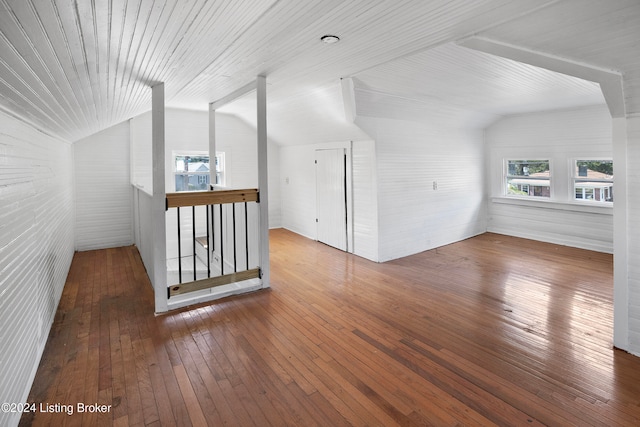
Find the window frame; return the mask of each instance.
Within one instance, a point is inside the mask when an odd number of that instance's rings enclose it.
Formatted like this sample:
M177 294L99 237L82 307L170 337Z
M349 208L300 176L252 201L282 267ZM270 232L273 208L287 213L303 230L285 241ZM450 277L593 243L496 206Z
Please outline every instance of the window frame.
M172 164L173 180L172 180L175 192L201 191L203 190L178 190L176 187L176 178L178 175L197 176L200 184L207 184L201 182L203 176L207 176L210 184L211 166L211 160L208 152L202 151L181 150L172 152ZM185 157L183 156L206 157L209 159L209 171L205 172L199 172L177 171L177 165L178 157ZM224 186L224 152L216 152L215 161L216 159L216 172L215 177L216 181L215 186ZM217 168L219 164L220 169Z
M216 151L215 158L216 177L216 181L213 185L220 187L226 187L225 164L225 152Z
M534 159L518 158L513 158L505 158L503 164L503 196L510 198L528 200L552 200L553 192L553 188L552 184L553 180L552 166L552 162L551 158L538 158ZM534 162L539 163L546 162L548 165L549 177L532 178L528 178L529 181L548 181L548 186L536 186L529 183L525 184L528 188L527 193L531 192L530 187L549 187L549 192L548 196L531 194L515 194L509 192L510 179L515 179L522 178L522 175L513 175L509 174L509 166L511 162L520 162L518 163Z
M570 165L570 174L569 178L570 182L570 200L576 203L593 204L597 205L612 206L615 200L597 200L595 197L596 191L595 187L591 189L593 194L592 198L580 198L576 197L576 184L579 182L602 183L610 183L610 190L607 190L612 194L616 194L613 188L615 184L615 170L610 179L606 178L584 178L579 176L579 169L578 162L611 162L613 168L613 159L610 157L600 157L596 158L590 157L578 157L571 159ZM581 187L586 189L588 187ZM585 192L583 189L583 195Z

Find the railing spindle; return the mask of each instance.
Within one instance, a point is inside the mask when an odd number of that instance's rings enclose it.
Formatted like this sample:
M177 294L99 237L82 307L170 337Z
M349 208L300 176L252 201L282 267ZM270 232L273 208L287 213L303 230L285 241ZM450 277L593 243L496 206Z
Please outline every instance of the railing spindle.
M179 275L179 283L182 283L182 270L181 249L181 226L180 213L180 209L178 206L177 211L177 224L178 246L178 259L179 267L178 265Z
M211 240L211 248L212 254L215 250L215 218L214 205L212 204L210 205L209 205L211 209L211 235L212 233Z
M237 257L236 230L236 206L234 202L232 205L232 214L233 220L232 224L233 232L233 244L234 264L234 272L237 272Z
M221 269L221 274L224 275L224 243L223 222L223 205L221 204L219 205L220 221L220 247Z
M249 270L249 247L248 228L248 214L247 210L248 205L247 202L244 202L245 224L245 241L246 263L246 269Z
M195 206L192 206L192 227L193 249L193 261L194 279L192 280L196 281L197 279L197 273L196 252L196 235L195 214Z
M206 240L207 244L205 248L205 249L207 253L207 277L209 278L211 277L210 260L210 241L209 220L209 211L205 205L206 219Z

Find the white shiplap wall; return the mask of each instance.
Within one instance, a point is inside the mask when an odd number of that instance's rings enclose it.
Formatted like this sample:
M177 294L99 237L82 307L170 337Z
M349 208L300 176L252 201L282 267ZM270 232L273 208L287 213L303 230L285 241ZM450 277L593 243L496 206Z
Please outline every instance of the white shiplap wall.
M504 118L486 129L487 163L487 175L489 179L488 231L604 252L613 252L613 211L611 207L596 206L573 203L573 190L570 178L572 160L580 159L612 158L612 135L611 118L605 105L593 107L517 115ZM550 200L535 203L503 197L503 163L506 158L517 159L549 159L552 176L552 196Z
M358 117L357 123L376 140L377 177L378 185L379 261L391 260L447 244L482 233L486 228L483 188L484 176L483 164L484 160L482 131L472 129L461 129L441 125L439 121L424 116L422 122L386 118Z
M353 209L354 213L353 224L353 249L355 254L374 261L378 261L378 210L375 142L371 140L353 141L352 147L353 195Z
M133 204L134 212L134 240L140 254L150 280L152 284L155 283L154 272L153 246L154 242L154 231L150 220L152 213L152 197L144 191L138 188L134 188Z
M628 274L628 309L629 351L640 356L640 213L640 199L635 192L640 188L640 170L636 166L640 160L640 113L627 119L628 168L627 183L627 198L628 244L627 249L628 271L616 271L616 274Z
M628 285L628 311L629 351L640 356L640 200L636 192L640 185L640 170L637 166L640 161L640 55L630 55L626 58L631 64L625 68L624 84L626 107L628 116L626 121L628 154L627 169L627 247L622 248L616 243L616 251L625 251L628 262L628 267L627 271L615 269L616 287L621 284ZM617 301L613 311L619 310L619 304L624 304L624 301ZM637 50L638 45L636 41L630 39L628 43L633 43ZM625 274L628 274L628 283L624 283ZM620 292L620 288L615 291Z
M0 322L2 329L0 340L0 402L25 402L47 339L73 255L74 246L73 217L73 165L71 144L49 136L7 115L0 113ZM17 425L20 415L0 411L0 426Z
M130 182L130 131L129 120L96 134L73 143L75 174L76 206L76 249L80 251L130 245L133 241L132 210L132 188Z
M153 195L152 166L152 138L151 131L152 127L151 116L151 111L135 117L130 120L130 174L131 184L149 195Z

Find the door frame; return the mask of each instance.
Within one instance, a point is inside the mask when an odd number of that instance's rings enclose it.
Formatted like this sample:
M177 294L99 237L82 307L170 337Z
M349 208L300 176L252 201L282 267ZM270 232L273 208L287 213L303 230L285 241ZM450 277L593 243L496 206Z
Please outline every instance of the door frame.
M315 151L322 150L344 149L346 157L346 168L345 172L346 182L346 219L347 217L346 229L347 233L346 238L346 252L353 253L354 245L354 231L353 198L353 185L352 162L352 141L342 142L330 143L315 147L314 152L314 160L315 158ZM316 196L316 216L318 211L317 200L317 193ZM318 241L317 226L316 231L315 240ZM314 169L314 175L317 179L316 171Z

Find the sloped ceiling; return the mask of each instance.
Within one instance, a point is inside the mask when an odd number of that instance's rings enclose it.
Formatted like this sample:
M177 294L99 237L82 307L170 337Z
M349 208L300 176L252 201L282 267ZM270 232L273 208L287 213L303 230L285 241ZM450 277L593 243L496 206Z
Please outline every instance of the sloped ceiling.
M455 0L308 0L0 0L0 109L48 133L74 141L150 109L150 86L164 81L168 106L201 109L252 81L258 74L266 75L268 83L270 137L280 144L358 138L358 129L340 119L339 78L354 77L361 94L386 96L429 104L429 100L446 99L452 112L462 109L470 120L482 121L493 115L558 104L557 95L580 104L593 103L596 96L590 85L509 64L475 52L470 53L452 43L476 34L576 60L631 73L638 71L640 4L637 0ZM319 38L327 33L339 35L342 40L333 46L320 43ZM250 118L248 101L228 108ZM545 85L554 89L538 92L535 88ZM536 94L524 97L522 91Z
M507 59L487 54L450 43L384 64L358 74L355 78L359 115L377 117L406 118L418 120L428 118L460 127L483 128L504 115L600 104L605 102L598 84Z

